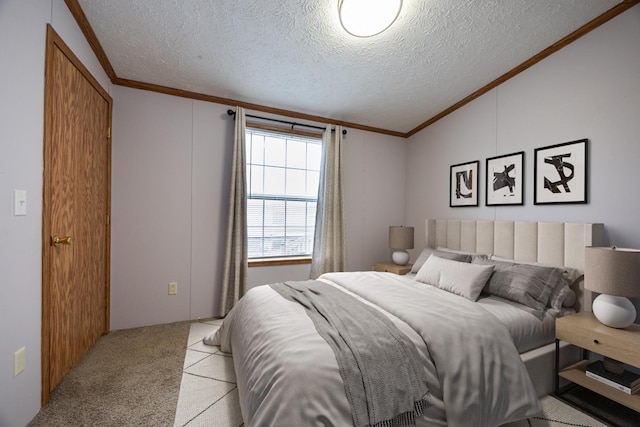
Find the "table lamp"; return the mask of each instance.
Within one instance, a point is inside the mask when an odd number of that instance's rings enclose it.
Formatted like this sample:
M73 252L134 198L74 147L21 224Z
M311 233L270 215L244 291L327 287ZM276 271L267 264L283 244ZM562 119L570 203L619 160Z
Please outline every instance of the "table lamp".
M414 245L414 227L394 226L389 226L389 247L395 251L392 254L392 260L395 265L405 265L409 262L410 257L406 249L413 249Z
M585 247L585 261L584 284L585 288L601 294L593 301L592 310L594 315L601 323L614 328L625 328L634 323L636 316L636 310L633 304L627 297L640 297L640 250L636 249L619 248L613 247Z

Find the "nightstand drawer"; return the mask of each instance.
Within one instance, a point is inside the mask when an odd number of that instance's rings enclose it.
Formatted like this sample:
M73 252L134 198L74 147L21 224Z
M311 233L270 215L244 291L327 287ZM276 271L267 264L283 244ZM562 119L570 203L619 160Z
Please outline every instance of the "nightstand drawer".
M557 338L593 352L600 354L631 365L637 366L640 361L640 324L635 324L625 329L617 329L608 327L602 324L589 312L584 312L574 315L556 319L556 334Z
M640 354L633 355L634 352L629 347L610 336L612 335L600 333L596 331L575 330L571 332L570 338L570 342L575 345L598 354L602 354L621 361L625 353L629 353L628 358L635 363L639 361ZM557 333L557 337L562 340L565 340L562 333Z

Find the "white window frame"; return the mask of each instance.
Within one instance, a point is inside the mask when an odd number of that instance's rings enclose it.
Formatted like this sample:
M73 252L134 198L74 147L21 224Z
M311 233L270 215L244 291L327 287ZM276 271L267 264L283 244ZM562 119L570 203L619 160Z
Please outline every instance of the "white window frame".
M274 201L285 201L285 208L288 202L315 202L317 207L317 187L315 193L315 197L311 197L308 193L304 195L271 194L252 192L252 166L265 166L264 156L262 162L255 163L252 157L251 143L251 135L253 134L269 136L295 142L303 141L307 144L317 144L319 148L316 169L305 163L305 168L295 167L290 167L286 164L278 166L269 166L283 169L286 175L287 170L293 170L298 171L305 170L305 177L309 176L308 170L316 173L319 180L320 159L322 150L322 134L302 131L290 131L285 129L268 126L247 123L246 131L247 147L246 157L247 175L247 205L250 210L251 200ZM283 238L284 252L276 254L264 249L265 237L265 220L263 212L262 225L263 249L259 255L249 250L249 266L274 265L310 263L313 249L313 234L315 227L315 209L311 218L305 210L305 230L310 231L311 239L308 243L308 232L305 235L306 247L307 251L303 253L287 253L288 244L286 230L286 211L285 215L285 223L281 226L285 228L285 235L274 239ZM255 227L252 231L249 211L247 224L249 240L249 247L251 247L252 234L255 234ZM285 150L285 159L287 154Z

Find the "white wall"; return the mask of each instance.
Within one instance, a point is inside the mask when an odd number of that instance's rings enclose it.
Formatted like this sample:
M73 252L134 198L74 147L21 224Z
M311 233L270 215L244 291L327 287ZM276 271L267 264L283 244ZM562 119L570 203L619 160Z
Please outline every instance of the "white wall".
M640 248L638 165L640 157L640 89L640 4L586 35L517 76L410 138L407 153L407 220L419 225L420 245L424 245L424 218L436 218L601 222L605 224L606 238L609 244ZM575 140L589 138L589 203L576 205L533 205L534 148ZM485 158L525 150L525 206L486 207L484 202ZM449 166L453 164L480 159L480 207L449 208Z
M344 148L345 164L345 197L347 248L347 271L371 270L376 261L391 261L391 252L388 247L388 227L392 225L416 225L406 222L404 207L405 201L404 193L406 174L405 156L406 139L353 130L349 130Z
M217 316L224 248L233 128L233 119L225 113L230 107L123 87L114 87L112 189L111 328L118 329L160 323ZM371 269L375 260L388 260L387 226L404 222L405 139L350 129L344 141L347 238L347 270ZM248 286L287 280L303 280L309 278L309 265L249 268ZM169 297L166 286L172 281L178 281L178 295Z
M0 144L0 267L3 282L0 300L0 426L25 426L40 409L41 389L41 251L44 79L46 24L50 23L105 89L109 89L108 79L68 10L63 0L1 0L0 5ZM13 216L13 193L15 189L27 190L27 216ZM20 375L13 377L13 352L26 346L26 368Z
M111 328L116 329L214 316L217 312L218 292L216 288L222 273L230 155L229 142L233 132L233 121L227 118L225 106L117 86L113 90L114 102L112 164L112 189ZM178 281L178 295L168 296L168 282Z
M426 217L592 222L604 222L609 243L621 246L640 247L640 228L637 224L637 213L640 209L640 194L637 187L637 164L640 154L640 53L637 42L640 38L640 5L629 10L542 61L531 68L410 138L407 147L407 214L409 222L420 224L420 237L424 232L424 221ZM589 203L574 205L533 205L533 149L576 139L589 138ZM484 198L485 158L525 150L525 206L486 207ZM453 164L480 159L480 207L449 208L449 166Z

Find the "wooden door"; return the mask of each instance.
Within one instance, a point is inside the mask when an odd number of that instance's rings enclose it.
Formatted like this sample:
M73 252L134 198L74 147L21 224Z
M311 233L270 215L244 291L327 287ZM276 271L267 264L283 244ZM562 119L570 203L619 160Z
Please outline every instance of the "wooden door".
M45 79L45 115L43 209L43 280L42 347L43 405L48 402L49 394L66 374L109 327L109 273L110 143L111 99L50 26L48 25Z

